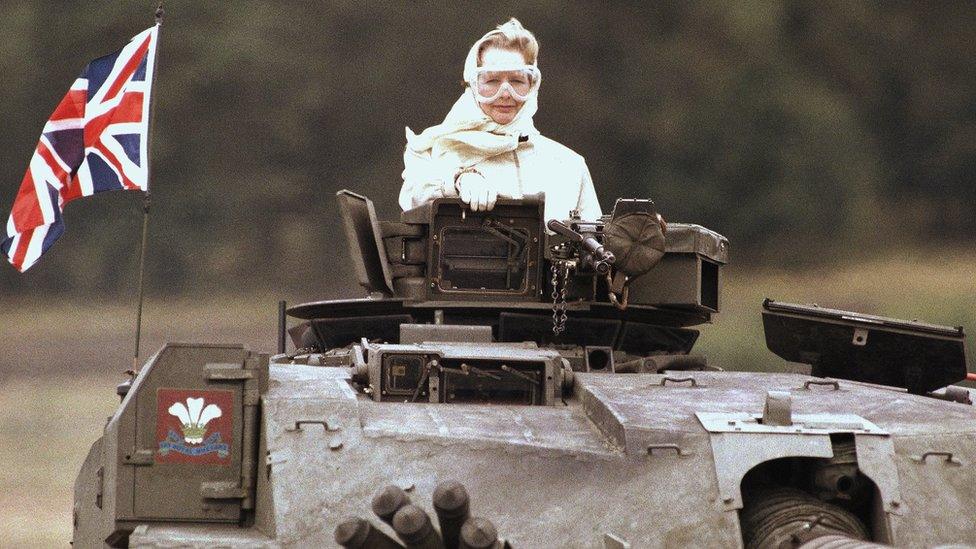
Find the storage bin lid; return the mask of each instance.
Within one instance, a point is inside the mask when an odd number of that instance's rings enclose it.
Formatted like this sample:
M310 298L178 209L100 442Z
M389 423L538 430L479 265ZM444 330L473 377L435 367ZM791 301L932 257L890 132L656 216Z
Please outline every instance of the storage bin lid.
M696 224L674 223L669 223L666 234L666 253L695 253L722 264L728 263L729 241L723 236L702 226Z

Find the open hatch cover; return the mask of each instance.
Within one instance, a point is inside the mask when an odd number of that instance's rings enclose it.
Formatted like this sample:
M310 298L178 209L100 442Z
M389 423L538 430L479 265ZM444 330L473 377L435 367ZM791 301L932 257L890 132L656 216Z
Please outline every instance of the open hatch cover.
M350 252L351 262L354 266L359 283L371 293L378 292L388 295L393 295L391 271L384 250L381 232L373 204L367 197L343 189L336 194Z
M774 353L788 361L811 364L813 375L834 377L906 388L912 393L923 394L965 379L967 372L964 332L962 327L949 327L824 308L818 306L783 303L766 299L763 304L763 323L767 347Z

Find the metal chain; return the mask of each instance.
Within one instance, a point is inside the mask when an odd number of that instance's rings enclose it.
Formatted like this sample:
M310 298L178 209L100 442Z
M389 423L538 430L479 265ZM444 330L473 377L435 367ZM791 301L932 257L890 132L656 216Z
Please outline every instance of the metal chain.
M567 293L569 272L571 266L570 262L564 261L554 261L551 268L552 278L551 277L552 289L551 296L553 300L552 312L553 324L553 333L557 336L565 330L565 325L567 320L566 307L566 297ZM562 273L561 287L558 275L560 269Z
M552 330L555 335L558 335L560 331L558 325L559 314L558 307L558 299L559 295L558 288L558 268L557 266L559 262L553 260L551 267L551 280L552 290L551 294L552 300L552 321L553 325Z
M566 302L566 298L568 286L568 282L570 267L570 263L563 264L563 275L562 286L560 296L561 314L559 320L559 332L556 334L565 330L565 326L567 319L566 308L567 310Z

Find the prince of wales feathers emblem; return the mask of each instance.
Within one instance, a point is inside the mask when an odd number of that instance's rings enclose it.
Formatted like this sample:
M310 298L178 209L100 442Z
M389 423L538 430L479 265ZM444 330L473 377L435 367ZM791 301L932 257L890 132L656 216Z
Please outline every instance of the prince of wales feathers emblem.
M209 404L204 408L204 398L186 398L186 406L181 402L174 403L168 410L169 414L178 418L182 425L183 436L186 443L193 444L199 444L203 442L207 423L221 416L222 412L216 404Z

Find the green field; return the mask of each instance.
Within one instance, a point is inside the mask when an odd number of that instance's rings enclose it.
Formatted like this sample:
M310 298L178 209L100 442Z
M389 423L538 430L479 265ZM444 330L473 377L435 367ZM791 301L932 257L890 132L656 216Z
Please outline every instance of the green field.
M64 546L70 538L73 478L84 456L117 403L114 386L131 365L133 311L130 303L74 303L70 305L22 300L6 304L0 314L4 337L0 338L0 495L0 544L7 546ZM907 253L886 259L830 268L809 269L803 272L749 271L728 267L722 312L711 326L704 326L696 351L707 354L710 363L729 369L785 370L790 366L764 349L759 310L763 298L809 303L943 324L976 327L976 280L971 273L976 265L976 253L950 252L938 254ZM273 350L276 296L270 295L227 302L213 297L175 302L147 301L143 350L145 357L167 340L242 342L254 349Z
M811 268L800 273L769 270L754 272L737 269L734 264L724 271L726 284L721 303L722 313L714 317L712 326L704 327L695 351L706 353L710 362L727 369L742 370L774 370L788 366L765 349L760 312L762 300L767 297L780 301L817 304L821 306L945 325L966 327L968 360L972 371L975 358L971 334L976 326L976 253L945 250L941 253L906 252L886 258L842 266Z

